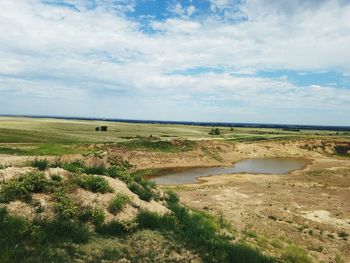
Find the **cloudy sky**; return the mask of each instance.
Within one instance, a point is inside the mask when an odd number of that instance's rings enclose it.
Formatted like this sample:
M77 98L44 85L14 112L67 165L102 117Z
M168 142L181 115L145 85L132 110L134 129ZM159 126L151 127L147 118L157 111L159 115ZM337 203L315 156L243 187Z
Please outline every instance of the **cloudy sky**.
M203 121L281 123L336 125L350 125L350 0L241 0L8 0L0 0L0 114L34 114L137 119Z

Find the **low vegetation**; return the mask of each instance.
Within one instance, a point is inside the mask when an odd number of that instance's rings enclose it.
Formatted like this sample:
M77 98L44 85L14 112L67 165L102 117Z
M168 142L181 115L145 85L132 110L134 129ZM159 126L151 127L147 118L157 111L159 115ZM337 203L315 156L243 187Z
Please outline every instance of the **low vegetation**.
M108 211L113 214L116 214L120 212L131 200L130 199L127 195L120 193L118 193L110 202L108 207Z
M3 202L7 203L14 200L22 200L27 202L31 200L31 194L34 193L46 192L50 191L52 184L46 180L44 174L35 172L33 173L29 173L21 176L17 178L12 179L2 185L0 192L0 202Z
M102 241L111 238L123 238L145 230L156 231L165 236L170 236L188 249L199 255L205 262L273 262L273 259L264 256L255 250L242 244L233 244L228 236L220 234L222 226L216 218L199 212L192 211L178 203L179 199L175 193L170 191L166 193L167 205L171 213L161 215L145 210L140 210L134 221L125 222L114 219L105 223L105 214L101 209L85 206L75 200L73 194L76 188L80 187L93 192L106 193L112 190L107 181L101 176L80 172L86 171L84 163L62 164L73 172L67 178L61 179L57 176L46 177L42 172L29 173L1 184L1 202L9 202L15 200L22 200L34 206L30 196L34 193L52 194L54 217L50 219L44 219L40 215L42 211L32 220L25 220L9 214L6 208L0 208L0 257L6 262L45 262L49 261L62 262L83 256L78 253L76 244L89 244L95 242L96 238ZM139 175L130 175L125 168L122 177L131 190L138 194L140 198L148 201L153 199L160 200L160 196L154 183L144 179ZM121 212L126 205L131 202L130 197L118 192L108 205L108 211L113 214ZM104 167L93 171L102 172L108 174L108 170ZM119 178L121 172L114 169L112 174ZM114 255L113 260L119 259L123 253ZM128 257L124 253L122 257Z
M91 175L85 174L79 174L75 176L76 183L81 187L92 192L96 193L100 193L105 194L103 193L113 192L113 188L109 185L108 181L102 177L98 176Z
M142 150L149 151L149 150L153 151L166 152L184 152L193 150L196 145L196 141L184 140L179 140L167 141L161 140L158 138L154 138L150 137L148 138L143 138L131 140L124 142L120 143L120 145L122 145L131 150Z
M46 159L40 160L36 158L37 159L35 159L29 164L33 167L38 168L38 169L43 171L47 169L49 165L49 163Z

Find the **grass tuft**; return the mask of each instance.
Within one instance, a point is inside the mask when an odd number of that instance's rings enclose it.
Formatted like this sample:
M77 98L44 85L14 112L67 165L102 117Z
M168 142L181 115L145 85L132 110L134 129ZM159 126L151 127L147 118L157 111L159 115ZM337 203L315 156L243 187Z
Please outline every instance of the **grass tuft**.
M75 176L76 183L81 187L92 192L97 193L102 193L102 194L114 192L113 188L109 185L108 181L100 176L81 174L79 174Z
M130 201L130 197L122 193L118 193L110 202L108 207L108 211L114 215L120 212Z
M36 159L33 160L30 164L30 166L37 168L42 171L46 170L49 166L49 162L46 159L40 160L36 158Z

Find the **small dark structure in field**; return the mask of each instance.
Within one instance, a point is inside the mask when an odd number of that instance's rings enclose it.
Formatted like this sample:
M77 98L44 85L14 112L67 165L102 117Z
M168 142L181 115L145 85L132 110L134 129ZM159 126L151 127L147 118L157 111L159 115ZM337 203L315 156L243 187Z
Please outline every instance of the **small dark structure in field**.
M218 128L212 128L210 132L209 131L209 135L220 135L221 133L220 129Z
M108 127L109 126L101 126L99 127L95 127L95 131L105 131L103 132L107 131Z

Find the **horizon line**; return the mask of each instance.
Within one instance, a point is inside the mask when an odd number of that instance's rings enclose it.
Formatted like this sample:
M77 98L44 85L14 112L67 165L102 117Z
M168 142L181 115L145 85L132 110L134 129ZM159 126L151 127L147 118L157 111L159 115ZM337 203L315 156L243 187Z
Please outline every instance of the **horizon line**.
M0 114L0 117L16 117L39 118L64 119L71 120L91 120L100 121L117 122L140 123L144 123L177 124L189 125L208 126L218 126L225 127L223 126L234 127L249 127L262 128L277 128L290 127L306 129L321 128L332 128L330 129L322 129L325 130L336 130L333 128L339 128L342 130L350 131L350 126L346 125L326 125L304 124L298 124L276 123L235 122L208 121L189 121L167 120L138 119L119 118L103 117L91 117L73 116L57 115L23 114Z

